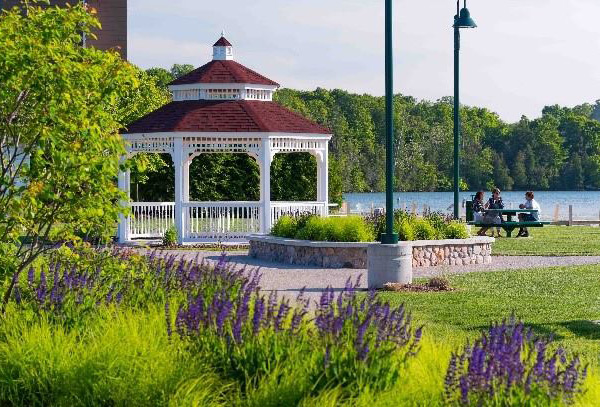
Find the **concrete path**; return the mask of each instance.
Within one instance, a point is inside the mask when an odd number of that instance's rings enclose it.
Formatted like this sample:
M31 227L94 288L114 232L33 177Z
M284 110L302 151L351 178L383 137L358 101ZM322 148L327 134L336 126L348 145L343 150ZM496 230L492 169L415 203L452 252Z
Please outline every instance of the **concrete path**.
M266 291L275 290L286 296L296 296L299 290L305 287L311 299L317 299L320 294L326 287L331 286L336 290L342 290L348 278L355 280L361 276L361 287L366 287L366 269L325 269L318 267L293 265L277 263L252 258L248 256L247 251L228 252L227 257L228 261L253 269L259 267L263 275L260 286ZM600 264L600 256L569 256L561 257L539 256L493 256L493 264L487 265L453 266L444 266L433 268L413 268L414 277L428 277L443 274L456 274L472 272L490 272L504 270L512 270L527 269L539 267L568 266L594 264ZM169 252L191 259L198 257L207 261L215 262L219 260L220 256L219 252L212 252L193 250L175 250Z

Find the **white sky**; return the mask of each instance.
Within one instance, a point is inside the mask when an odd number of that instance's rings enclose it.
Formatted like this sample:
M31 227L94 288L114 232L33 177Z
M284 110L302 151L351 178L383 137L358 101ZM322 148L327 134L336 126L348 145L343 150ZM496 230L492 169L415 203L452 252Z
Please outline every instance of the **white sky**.
M144 68L155 66L169 67L174 63L188 63L199 66L211 60L212 46L223 28L234 47L235 60L290 88L311 90L319 87L380 95L384 94L384 0L129 0L129 60ZM517 121L522 114L537 118L545 105L556 104L571 106L600 99L600 0L469 0L468 6L479 27L474 30L462 30L461 69L461 103L489 107L507 121ZM453 35L451 26L456 5L455 0L396 0L394 13L395 91L421 99L435 100L453 93Z

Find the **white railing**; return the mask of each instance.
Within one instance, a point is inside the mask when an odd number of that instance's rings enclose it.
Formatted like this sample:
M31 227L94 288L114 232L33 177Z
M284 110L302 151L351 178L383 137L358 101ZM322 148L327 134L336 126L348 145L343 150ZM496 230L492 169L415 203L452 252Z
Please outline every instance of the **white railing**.
M131 213L128 220L129 234L129 238L151 238L162 237L167 230L174 225L174 203L170 202L134 202L130 203Z
M191 202L181 203L184 216L184 229L183 238L184 242L205 241L220 241L245 240L249 235L261 232L261 222L262 210L260 202L250 201L246 202ZM143 238L162 238L167 230L175 225L175 204L171 202L130 202L131 211L128 221L128 239ZM271 202L271 210L270 217L272 226L282 216L288 214L297 215L309 213L327 217L328 207L326 202Z
M241 240L251 234L259 233L260 229L260 202L190 202L182 204L186 215L185 221L186 225L184 236L184 240L201 240L205 241L216 240Z
M280 217L287 214L298 215L309 213L321 216L327 216L328 212L328 206L327 202L271 202L271 225L274 225Z

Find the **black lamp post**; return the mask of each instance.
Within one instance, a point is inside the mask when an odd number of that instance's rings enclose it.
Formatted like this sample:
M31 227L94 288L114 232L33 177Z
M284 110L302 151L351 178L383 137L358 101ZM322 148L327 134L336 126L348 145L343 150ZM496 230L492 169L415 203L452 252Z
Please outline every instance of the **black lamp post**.
M393 194L394 173L393 134L393 69L392 12L392 0L385 0L385 78L386 100L386 233L381 234L381 244L394 244L398 243L398 235L393 231L394 221Z
M454 108L454 218L458 219L460 214L459 207L460 179L460 120L459 109L460 105L459 96L459 65L460 43L460 28L476 28L477 26L471 17L469 11L466 6L466 0L464 0L464 6L462 10L460 8L460 0L457 0L457 13L454 18Z

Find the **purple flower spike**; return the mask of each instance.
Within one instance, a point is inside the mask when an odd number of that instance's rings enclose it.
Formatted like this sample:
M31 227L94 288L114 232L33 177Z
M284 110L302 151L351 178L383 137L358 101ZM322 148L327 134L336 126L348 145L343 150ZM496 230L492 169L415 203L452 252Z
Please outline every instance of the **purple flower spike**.
M453 355L446 375L445 392L446 404L475 405L483 405L488 400L511 400L511 405L541 405L571 403L575 395L581 392L581 383L576 379L582 372L576 357L570 360L565 350L560 348L551 355L547 355L549 341L534 338L530 330L526 330L523 324L512 317L499 324L494 324L472 345L468 344L459 356Z
M29 287L33 287L34 281L34 269L32 265L29 269L28 274L28 281Z
M167 331L168 336L171 337L172 333L171 318L170 308L170 304L168 300L165 303L165 316Z

